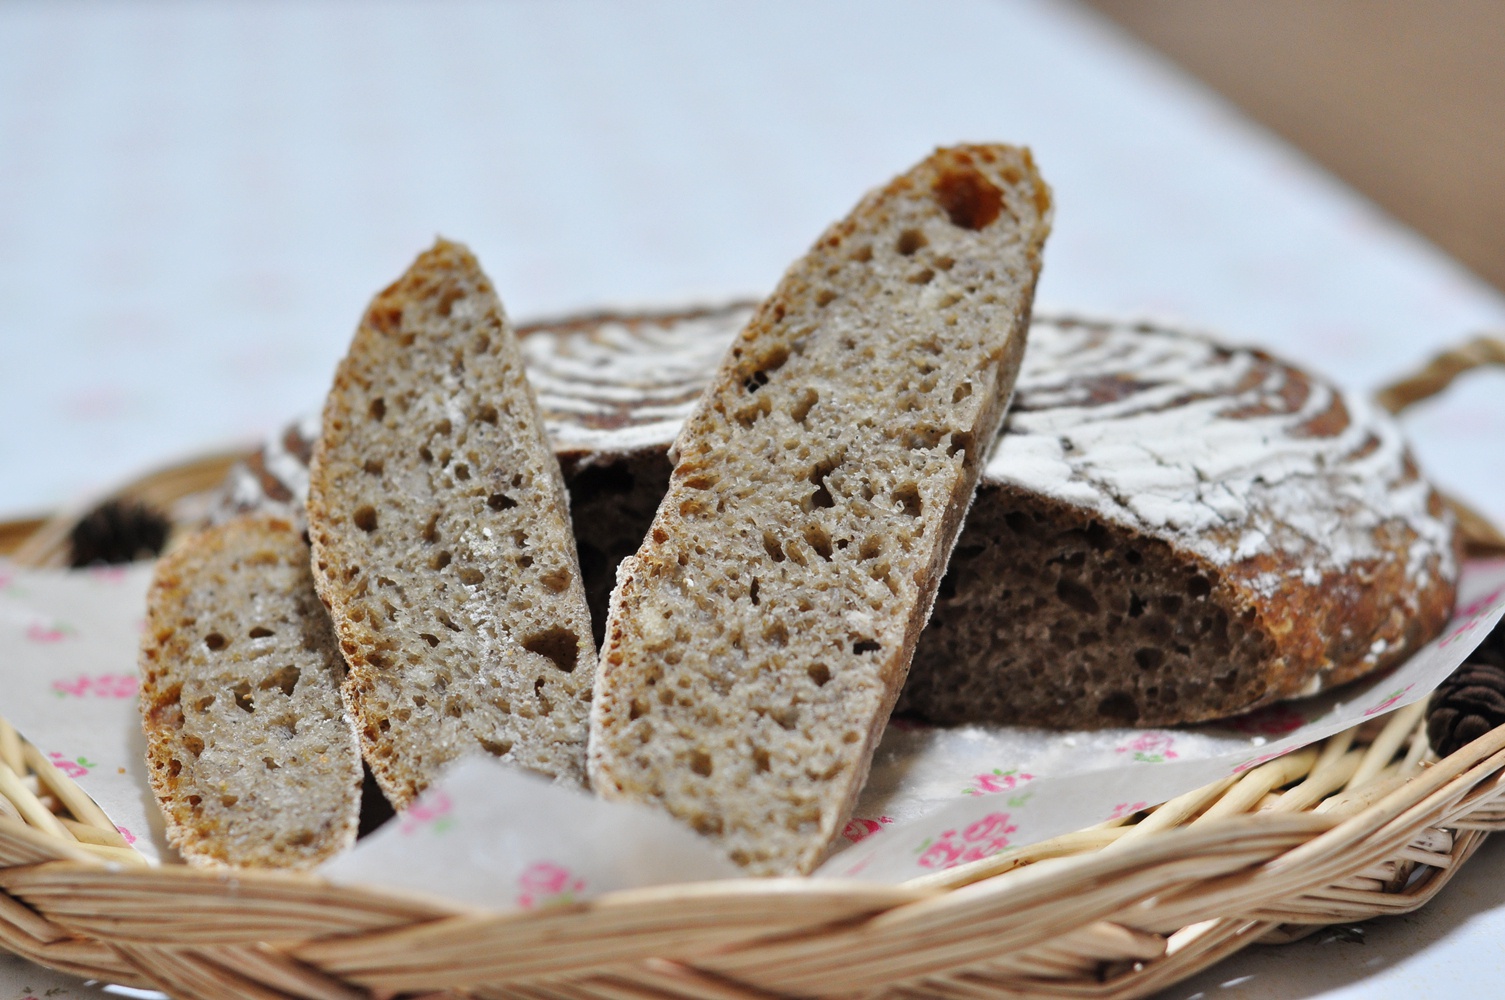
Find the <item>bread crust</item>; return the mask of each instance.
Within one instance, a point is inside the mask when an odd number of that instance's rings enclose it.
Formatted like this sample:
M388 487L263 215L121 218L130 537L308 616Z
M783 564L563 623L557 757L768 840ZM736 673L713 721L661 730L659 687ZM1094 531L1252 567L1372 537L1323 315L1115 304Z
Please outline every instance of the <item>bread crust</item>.
M723 845L735 861L758 873L809 872L844 825L902 682L982 466L982 447L996 432L1018 373L1050 210L1049 194L1027 151L1001 146L945 148L864 200L794 265L739 335L676 442L672 481L641 549L621 564L607 624L591 717L590 773L597 794L657 804Z
M158 562L149 594L141 654L141 707L151 785L165 816L168 839L188 863L199 866L311 868L355 842L363 782L356 731L338 693L344 669L329 620L314 594L307 545L288 521L248 514L195 535Z
M480 751L578 787L584 781L587 708L596 658L559 466L545 439L514 337L489 280L465 247L440 239L370 305L338 371L322 417L323 432L312 456L307 510L316 585L332 615L350 671L342 690L359 724L365 758L384 793L398 809L410 802L452 759Z

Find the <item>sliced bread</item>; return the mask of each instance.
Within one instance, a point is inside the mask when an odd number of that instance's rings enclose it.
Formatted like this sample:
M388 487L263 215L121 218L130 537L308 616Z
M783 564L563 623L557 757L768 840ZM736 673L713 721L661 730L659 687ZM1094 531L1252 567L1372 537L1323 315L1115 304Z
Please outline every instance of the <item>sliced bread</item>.
M467 753L483 751L572 785L582 784L595 653L559 466L546 440L512 331L490 283L465 247L441 239L372 302L337 373L322 417L322 434L311 461L307 512L317 590L330 609L350 671L343 691L357 720L367 761L387 798L399 809L411 801L445 764Z
M344 668L329 619L313 591L307 543L287 521L249 514L198 534L158 563L149 593L146 627L141 652L141 702L151 784L165 816L169 840L190 864L212 866L310 868L355 842L363 776L356 733L338 692Z
M796 262L739 335L676 442L676 468L645 542L618 570L592 709L591 780L598 794L655 803L721 844L735 861L757 873L805 872L815 867L847 818L899 690L1018 371L1050 213L1050 196L1027 151L1003 146L944 148L863 201Z

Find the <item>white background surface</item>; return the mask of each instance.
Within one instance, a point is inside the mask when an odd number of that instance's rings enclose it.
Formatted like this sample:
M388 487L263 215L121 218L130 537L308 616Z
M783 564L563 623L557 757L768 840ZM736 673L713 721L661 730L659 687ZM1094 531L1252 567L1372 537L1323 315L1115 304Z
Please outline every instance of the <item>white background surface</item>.
M943 143L979 138L1029 143L1057 193L1058 213L1038 306L1175 319L1269 346L1357 388L1372 388L1479 328L1505 326L1505 302L1459 268L1076 7L1044 2L691 3L243 2L15 4L0 6L0 456L0 518L76 502L149 466L263 436L319 402L365 302L439 232L475 248L515 317L614 303L683 301L759 292L861 193ZM1306 944L1241 957L1172 996L1486 996L1499 981L1505 933L1505 851L1495 842L1424 915L1372 925L1363 944ZM1478 375L1407 421L1424 466L1505 521L1502 375ZM10 988L51 982L27 970Z

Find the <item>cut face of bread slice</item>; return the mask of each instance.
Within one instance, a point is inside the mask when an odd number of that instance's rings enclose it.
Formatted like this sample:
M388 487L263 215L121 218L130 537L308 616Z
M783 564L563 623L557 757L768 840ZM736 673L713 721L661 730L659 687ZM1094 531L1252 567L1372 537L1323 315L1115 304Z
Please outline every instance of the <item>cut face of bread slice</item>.
M573 785L582 783L595 654L559 466L545 440L514 338L491 285L465 247L441 240L372 303L337 374L323 414L323 434L311 460L308 517L318 592L330 608L350 671L344 690L359 724L365 757L387 798L400 809L430 783L443 765L467 753L482 751Z
M759 873L810 871L843 826L898 692L1017 373L1049 218L1050 197L1027 152L999 145L943 149L862 202L789 271L737 339L677 441L678 457L670 485L642 548L622 564L611 606L592 716L591 779L598 794L654 802L723 845L735 861Z
M141 652L141 703L151 784L166 818L169 840L190 864L308 869L355 842L362 781L357 735L338 694L344 668L327 614L314 593L307 544L287 521L249 514L196 535L158 564L149 594L146 629Z

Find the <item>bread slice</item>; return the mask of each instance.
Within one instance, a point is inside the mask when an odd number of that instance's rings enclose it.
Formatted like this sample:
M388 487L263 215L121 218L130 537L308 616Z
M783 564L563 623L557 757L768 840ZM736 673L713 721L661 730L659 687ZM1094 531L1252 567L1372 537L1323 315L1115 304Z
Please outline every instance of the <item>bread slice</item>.
M323 414L322 435L312 457L307 511L318 593L329 606L350 671L343 690L359 725L365 757L385 795L399 809L412 800L450 760L481 750L572 785L582 784L595 653L559 466L545 439L515 340L492 286L466 248L441 239L372 302L339 369Z
M310 868L355 842L363 779L357 737L338 690L345 671L329 619L313 591L307 544L288 521L248 514L194 536L158 563L149 593L147 618L141 653L141 703L151 784L165 816L169 840L191 865Z
M812 870L846 820L901 684L1019 368L1050 210L1050 196L1027 151L1001 146L944 148L863 201L797 262L739 335L676 442L677 464L646 541L618 570L592 712L591 780L600 795L654 802L723 845L736 862L759 874Z

